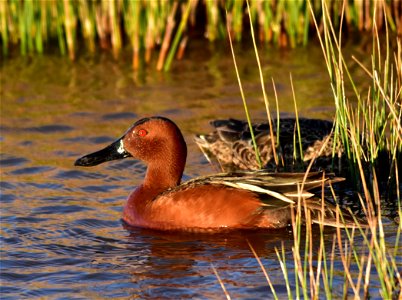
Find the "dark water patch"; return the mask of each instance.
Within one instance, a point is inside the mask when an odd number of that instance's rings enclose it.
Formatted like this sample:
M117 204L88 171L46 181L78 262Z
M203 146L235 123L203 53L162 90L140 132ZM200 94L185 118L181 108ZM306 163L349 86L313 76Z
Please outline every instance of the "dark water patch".
M42 174L45 172L47 172L55 169L54 167L46 166L37 166L35 167L28 167L14 170L10 172L11 174L18 175L25 175Z
M90 112L84 112L80 111L78 112L74 112L69 115L72 117L89 117L94 116L94 114Z
M121 113L116 113L106 114L102 116L102 119L105 120L110 120L131 119L133 120L138 117L137 116L136 114L129 112L119 112Z
M12 254L8 254L8 259L2 259L2 269L6 269L10 272L12 269L29 268L34 269L49 266L57 267L55 266L69 266L80 265L88 263L88 259L76 258L72 258L70 257L66 258L44 259L39 260L35 259L23 259L16 257L15 258ZM30 253L27 253L27 258Z
M21 299L22 293L22 289L11 285L4 285L4 282L0 287L0 293L2 294L1 299L4 300L12 300ZM14 296L10 295L7 294L14 294Z
M128 193L129 192L134 188L132 187L128 187L123 190L126 190L128 192L123 195L118 197L102 197L102 199L99 199L99 202L102 203L108 203L112 204L117 202L118 203L123 203L126 201ZM122 208L122 206L113 206L115 207L110 207L110 209L119 212L121 212Z
M105 178L105 182L111 183L116 182L128 182L126 181L130 178L129 177L123 176L109 176L106 180ZM133 182L129 182L129 185L133 184L131 183ZM130 177L131 179L131 176ZM124 187L123 188L124 190Z
M54 176L52 176L56 179L86 179L84 178L91 179L100 179L105 178L108 176L103 174L99 173L83 171L79 170L61 170Z
M51 220L51 218L42 218L35 216L3 216L2 219L5 222L12 222L16 224L39 223L45 222ZM21 234L24 233L24 228L20 228L17 230L21 230ZM30 231L27 232L30 233Z
M0 274L0 277L1 281L9 281L13 282L17 281L28 282L31 280L36 280L40 279L40 275L44 276L42 275L44 274L36 273L27 273L25 274L21 273L7 272L3 270Z
M165 115L169 117L171 117L177 115L180 110L181 109L166 109L168 110L164 110L161 115Z
M38 236L45 236L47 233L50 237L54 232L54 230L49 230L45 228L41 228L27 227L20 226L12 229L12 233L19 235L21 237L27 237L31 238L38 239ZM26 218L16 217L13 221L17 224L25 225L25 226L29 225L31 218Z
M29 146L32 146L34 143L32 141L26 140L27 141L23 141L18 144L25 147Z
M42 183L38 183L32 182L24 183L24 186L33 187L39 189L43 189L58 190L62 190L64 186L63 184L49 181L49 182Z
M78 202L75 198L74 201L71 197L67 196L64 196L59 195L55 196L50 196L44 197L40 200L42 200L42 203L44 203L48 204L50 202L62 202L73 201L78 203Z
M0 202L5 204L6 203L10 203L14 201L14 200L18 198L15 195L11 194L3 194L3 192L0 192Z
M1 191L8 190L14 190L16 188L16 184L5 181L0 181L0 189Z
M72 131L75 128L67 125L59 125L53 124L51 125L47 125L35 127L28 128L25 130L36 132L48 134L55 133L60 133Z
M94 259L94 254L106 255L112 259L116 257L115 256L127 254L127 250L107 243L98 243L91 241L91 243L88 242L84 245L78 245L74 246L62 244L54 243L49 243L45 245L33 245L32 247L35 249L43 251L43 250L50 251L57 255L61 255L71 257L71 256L86 257L89 259Z
M188 286L174 287L178 283L166 281L162 287L154 287L155 284L152 284L150 288L145 291L144 290L144 294L151 298L160 298L162 297L166 299L179 299L177 298L187 299L202 298L202 294L189 290ZM203 280L199 279L201 286Z
M22 243L22 239L21 239L18 237L8 237L0 236L0 239L1 243L9 245L18 245ZM1 254L2 257L4 257L4 254Z
M39 299L48 298L62 300L60 299L77 300L89 299L86 297L78 297L73 294L75 294L80 292L82 290L69 286L71 287L62 287L46 288L34 289L22 292L21 294L24 298L31 299ZM72 294L68 297L65 297L66 294ZM72 281L67 282L70 284L75 283Z
M73 157L73 158L77 157L77 152L73 151L58 150L53 152L53 154L56 156L63 157L61 158L66 158ZM76 160L72 160L71 166L72 164L73 166L73 162Z
M135 172L140 172L144 173L146 170L146 165L142 162L138 160L134 159L124 159L126 160L117 161L110 163L106 166L106 169L111 170L120 170L129 169L134 171Z
M120 188L120 186L114 185L106 185L102 184L104 185L99 185L93 186L95 185L82 187L80 189L85 192L90 193L95 193L100 192L104 193L109 192L116 189Z
M75 143L73 144L77 143L78 144L83 143L88 141L88 138L86 137L79 136L77 137L71 137L59 139L60 142L65 143Z
M15 262L16 263L17 263L22 260L43 261L44 261L50 258L47 255L47 254L35 252L30 251L35 248L35 244L29 250L25 251L14 251L11 256L9 251L2 256L2 258L7 259L13 258ZM8 267L12 267L13 265L12 261L10 261L10 266ZM43 252L44 248L42 251Z
M15 128L8 126L4 125L0 125L0 131L2 134L2 138L4 138L3 135L5 133L10 133L14 131L15 129Z
M86 273L81 275L77 275L75 279L80 281L95 282L104 281L105 279L110 280L115 280L115 281L127 279L127 275L109 272L104 272L100 273ZM64 282L60 282L58 283L62 283Z
M103 293L102 293L101 297L117 299L135 299L134 295L138 294L141 290L136 282L128 281L124 281L120 280L121 281L115 282L115 281L107 283L107 286L111 288L109 289L103 289ZM96 297L100 297L99 294L99 289L92 288L89 288L99 296ZM147 298L141 297L139 297L145 299Z
M71 205L61 205L43 206L39 208L34 209L33 212L35 214L65 214L70 213L68 214L74 213L93 210L91 208L82 206L74 205L69 204Z
M88 140L90 143L99 145L100 144L108 144L113 142L114 140L115 142L115 138L113 138L106 136L99 136L95 137L92 137L88 138Z
M60 275L68 276L66 277L74 276L75 272L68 270L58 270L55 272L39 272L19 273L7 272L3 272L0 274L0 278L3 280L12 281L19 281L27 283L27 282L36 281L40 282L45 281L52 279L52 281L56 282L60 280L60 278L64 278Z
M101 135L99 136L93 136L89 137L83 136L68 138L61 138L59 141L63 143L73 143L79 145L79 144L84 145L92 144L99 145L104 144L108 144L116 140L116 139L117 138L108 136Z
M95 228L93 227L84 227L86 228L78 227L71 227L66 229L62 231L62 233L64 237L70 236L77 239L82 238L84 239L82 240L87 240L95 243L102 247L106 245L118 245L120 241L112 238L97 235L91 232L91 229Z
M76 220L72 223L72 225L77 226L83 226L87 228L103 228L120 227L120 222L118 221L101 220L99 219L90 218L86 219L82 219Z
M12 155L2 154L0 160L0 167L13 167L21 165L27 163L28 161L26 158L13 156Z

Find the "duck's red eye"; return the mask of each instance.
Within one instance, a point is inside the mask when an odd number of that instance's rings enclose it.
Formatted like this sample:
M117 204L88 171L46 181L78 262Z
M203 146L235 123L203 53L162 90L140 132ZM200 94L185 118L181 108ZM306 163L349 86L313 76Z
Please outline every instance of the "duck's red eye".
M137 135L141 137L142 137L146 136L148 132L146 130L142 129L140 129L139 131L138 129Z

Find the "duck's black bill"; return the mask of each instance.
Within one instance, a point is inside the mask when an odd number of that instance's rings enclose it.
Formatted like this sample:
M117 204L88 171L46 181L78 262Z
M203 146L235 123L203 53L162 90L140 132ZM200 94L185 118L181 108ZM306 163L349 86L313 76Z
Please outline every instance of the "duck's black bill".
M84 156L76 160L74 164L76 166L85 166L85 167L97 165L107 161L122 159L127 157L131 157L131 154L127 152L124 148L122 138L115 142L105 148L101 150Z

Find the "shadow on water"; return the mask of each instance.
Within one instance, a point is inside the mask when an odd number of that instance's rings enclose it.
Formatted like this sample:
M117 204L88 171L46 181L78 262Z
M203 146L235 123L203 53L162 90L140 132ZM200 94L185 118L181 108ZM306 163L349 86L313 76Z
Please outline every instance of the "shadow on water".
M1 299L42 298L56 299L109 298L223 298L223 293L210 264L215 267L233 298L262 298L270 295L269 287L259 266L248 246L247 240L251 243L262 260L278 293L282 295L286 294L286 287L275 249L285 246L292 285L295 277L291 253L293 236L289 229L277 231L233 231L210 234L163 232L134 228L126 230L120 222L122 206L132 188L140 183L145 173L145 165L135 160L116 161L88 169L81 169L73 166L75 159L83 154L96 150L119 137L136 119L148 115L163 115L173 119L181 128L188 144L189 153L184 180L216 171L205 160L192 139L194 134L208 131L210 119L233 117L245 118L231 59L224 50L208 56L195 49L189 52L189 58L177 63L171 73L158 73L148 69L134 78L130 64L115 62L107 54L91 60L82 59L73 64L59 57L38 57L34 59L14 58L2 65L2 89L0 131L0 197L1 219L0 237L1 249ZM274 75L279 95L281 112L285 115L293 115L293 100L289 82L289 71L293 76L301 116L331 119L334 113L326 72L322 62L320 49L310 47L294 52L266 49L260 54L267 79ZM249 57L254 57L251 50L240 49L239 66L253 118L265 119L257 71ZM396 224L390 223L385 228L386 242L393 246ZM334 231L328 230L325 234L325 240L331 250ZM344 274L336 274L333 286L342 285ZM378 295L378 283L372 282L373 296ZM357 47L351 49L358 54L365 53ZM335 268L340 268L342 262L335 260ZM272 100L272 87L268 85L268 91ZM353 68L357 78L363 75Z

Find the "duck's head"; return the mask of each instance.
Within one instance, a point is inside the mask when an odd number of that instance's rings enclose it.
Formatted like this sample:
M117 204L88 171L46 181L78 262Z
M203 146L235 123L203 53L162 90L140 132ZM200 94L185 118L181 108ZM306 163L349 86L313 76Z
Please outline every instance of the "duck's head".
M141 119L128 129L122 137L105 148L101 150L84 156L76 160L75 166L94 166L104 162L129 157L133 157L141 160L145 162L149 165L171 166L183 170L185 163L187 151L186 145L183 137L179 129L175 123L168 119L163 117L151 117Z

